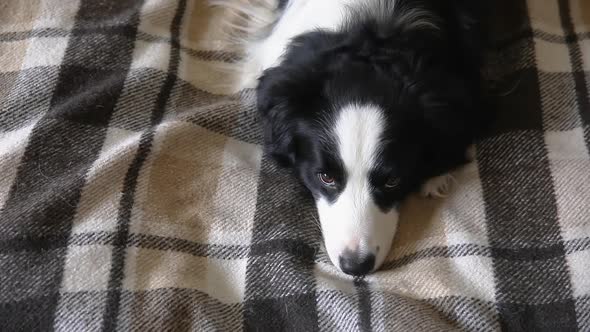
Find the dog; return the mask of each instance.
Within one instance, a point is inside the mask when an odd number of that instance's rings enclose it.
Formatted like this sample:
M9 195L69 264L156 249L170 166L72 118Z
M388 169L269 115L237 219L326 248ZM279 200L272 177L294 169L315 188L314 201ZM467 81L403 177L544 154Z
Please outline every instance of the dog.
M263 127L265 148L279 165L292 169L315 199L325 247L331 262L344 273L357 276L374 272L382 265L391 247L398 223L399 206L411 193L420 192L426 196L445 196L451 184L450 172L471 161L467 152L487 123L483 103L482 56L485 38L483 2L466 0L290 0L267 2L267 10L259 9L251 3L225 2L227 6L256 22L267 22L255 39L246 40L247 55L242 65L240 88L256 88L257 106Z

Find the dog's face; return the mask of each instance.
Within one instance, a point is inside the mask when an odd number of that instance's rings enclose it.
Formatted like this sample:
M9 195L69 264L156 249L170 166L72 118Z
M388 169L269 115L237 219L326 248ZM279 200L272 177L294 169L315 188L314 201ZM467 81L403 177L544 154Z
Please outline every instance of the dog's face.
M357 275L373 271L381 265L389 252L398 222L398 208L401 202L429 178L443 173L465 162L465 149L471 143L474 118L471 111L475 101L477 83L472 82L458 69L448 53L436 54L435 37L429 41L425 35L419 46L408 40L384 39L374 35L352 36L322 32L313 32L296 38L280 66L267 70L260 80L258 88L258 106L264 126L266 146L274 158L282 165L293 168L315 199L325 245L331 261L345 273Z
M407 193L412 174L404 170L406 164L415 162L402 146L396 146L388 132L388 122L381 107L376 105L350 103L333 112L334 119L323 123L310 132L305 139L307 143L301 149L296 167L299 176L314 196L328 254L333 263L346 273L359 274L369 272L382 263L390 247L398 223L398 205Z

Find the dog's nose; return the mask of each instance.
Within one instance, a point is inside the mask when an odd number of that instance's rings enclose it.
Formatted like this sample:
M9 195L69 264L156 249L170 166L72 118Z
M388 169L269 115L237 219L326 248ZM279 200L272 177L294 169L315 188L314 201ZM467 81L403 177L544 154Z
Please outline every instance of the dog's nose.
M375 254L362 254L358 251L351 251L347 250L340 255L339 260L340 269L346 274L358 276L367 274L374 268L375 262Z

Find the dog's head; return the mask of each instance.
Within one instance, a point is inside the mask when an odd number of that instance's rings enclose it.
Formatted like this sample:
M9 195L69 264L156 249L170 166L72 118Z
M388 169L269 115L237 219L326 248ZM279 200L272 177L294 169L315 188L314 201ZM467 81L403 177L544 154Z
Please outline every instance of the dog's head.
M376 21L347 28L340 32L315 31L300 36L293 40L280 65L265 71L258 85L258 108L262 118L267 150L281 165L293 168L315 199L327 251L332 263L348 274L365 274L378 268L388 254L397 226L399 204L429 178L443 173L465 162L465 150L473 139L479 88L479 75L465 55L462 46L449 36L449 30L433 24L410 29L402 26L382 26Z

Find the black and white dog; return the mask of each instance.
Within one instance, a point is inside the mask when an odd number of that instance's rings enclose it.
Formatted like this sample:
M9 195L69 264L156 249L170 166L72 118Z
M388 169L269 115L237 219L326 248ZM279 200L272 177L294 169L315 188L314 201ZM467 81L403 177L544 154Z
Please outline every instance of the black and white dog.
M482 46L481 2L477 0L287 0L276 2L265 21L272 22L262 37L248 42L248 59L243 65L242 87L256 87L258 108L263 123L266 149L281 165L293 168L315 199L326 249L333 264L347 274L360 275L374 271L383 263L390 249L398 221L398 206L411 192L420 191L425 195L444 196L451 178L449 172L469 161L467 151L485 123L481 104L483 86L481 74ZM238 1L225 1L255 20L265 20L261 12Z

